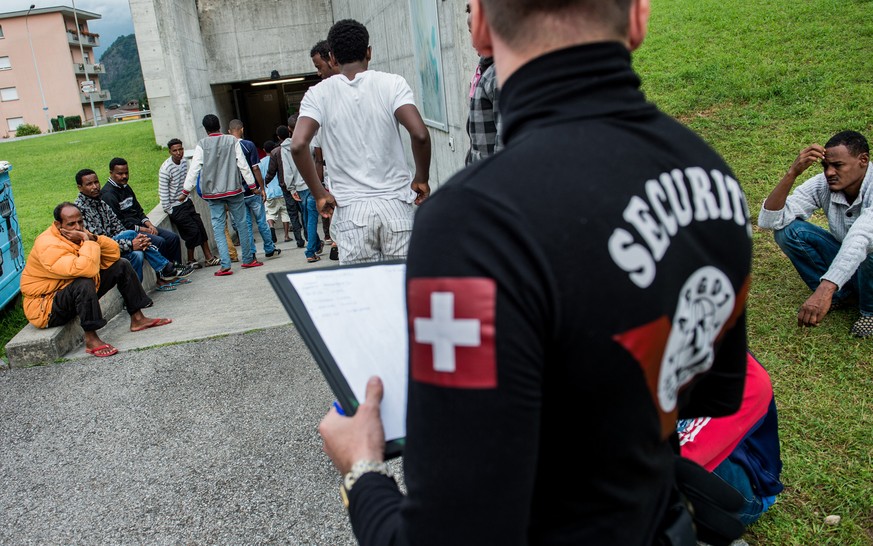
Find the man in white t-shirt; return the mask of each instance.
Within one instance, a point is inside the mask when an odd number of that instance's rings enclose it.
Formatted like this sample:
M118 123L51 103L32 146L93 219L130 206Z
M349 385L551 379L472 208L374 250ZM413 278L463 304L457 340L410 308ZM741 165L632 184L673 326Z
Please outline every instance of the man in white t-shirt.
M319 212L325 216L333 215L331 233L338 243L340 264L370 262L393 259L405 259L412 229L414 206L424 201L430 193L428 182L431 151L429 134L417 109L408 83L400 76L367 69L371 54L368 31L359 22L346 19L334 24L328 35L332 61L339 66L340 74L324 80L307 91L302 101L292 143L293 159L316 201ZM326 192L318 176L309 145L318 130L322 149L331 162L331 193ZM415 171L413 176L407 164L399 131L399 124L410 134Z

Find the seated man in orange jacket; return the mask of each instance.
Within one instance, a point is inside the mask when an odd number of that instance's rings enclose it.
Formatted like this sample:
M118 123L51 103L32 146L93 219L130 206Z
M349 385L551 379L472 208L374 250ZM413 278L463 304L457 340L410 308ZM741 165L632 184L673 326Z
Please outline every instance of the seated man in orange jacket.
M96 331L107 323L102 314L98 299L117 285L130 317L130 330L135 331L171 323L171 319L159 318L152 319L143 315L141 309L151 305L152 301L145 293L136 274L128 261L120 258L120 251L117 243L109 237L95 235L85 230L81 213L73 203L65 202L54 208L54 223L36 239L21 276L21 291L24 297L24 312L31 324L38 328L61 326L78 316L84 332L86 352L99 357L111 356L119 352L116 348L100 339Z

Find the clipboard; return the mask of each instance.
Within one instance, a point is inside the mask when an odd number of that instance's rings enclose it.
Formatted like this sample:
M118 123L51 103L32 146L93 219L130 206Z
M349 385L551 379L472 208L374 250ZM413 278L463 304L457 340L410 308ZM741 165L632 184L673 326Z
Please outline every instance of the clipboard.
M389 459L402 455L405 438L406 397L408 370L408 323L405 300L405 261L392 261L366 264L343 265L270 273L267 277L346 415L354 415L365 392L366 380L373 375L379 375L385 387L381 410L386 437L385 458Z

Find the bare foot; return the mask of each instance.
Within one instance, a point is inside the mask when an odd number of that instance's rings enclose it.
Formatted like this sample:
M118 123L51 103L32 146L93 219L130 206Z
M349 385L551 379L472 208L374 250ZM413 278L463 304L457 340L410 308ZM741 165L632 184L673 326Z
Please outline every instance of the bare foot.
M131 318L131 322L130 331L135 332L141 331L149 328L162 326L171 323L173 319L165 318L149 318L144 316L140 319Z

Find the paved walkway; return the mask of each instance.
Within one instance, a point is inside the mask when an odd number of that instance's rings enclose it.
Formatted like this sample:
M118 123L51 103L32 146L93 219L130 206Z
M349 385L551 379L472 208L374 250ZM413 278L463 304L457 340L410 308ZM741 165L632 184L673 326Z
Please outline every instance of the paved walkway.
M99 359L74 350L63 363L0 372L0 544L301 544L345 546L355 544L338 492L340 478L322 451L317 426L334 397L264 276L267 272L317 267L335 263L326 259L310 266L293 242L280 244L284 254L260 268L244 270L234 263L234 276L213 277L214 267L193 272L192 283L167 293L156 293L149 315L173 317L173 324L130 334L125 312L100 331L103 338L122 349L118 355ZM400 460L392 462L399 473Z
M142 311L149 317L166 317L174 319L172 324L135 333L129 332L129 316L122 311L98 332L102 339L123 351L127 351L171 343L196 340L221 335L235 334L252 330L290 324L289 317L266 278L267 273L319 267L339 264L328 259L329 249L326 245L320 262L307 264L303 249L297 248L295 242L281 242L281 234L277 247L283 251L278 257L265 258L260 240L256 238L258 258L265 266L249 269L240 268L240 263L232 263L234 274L230 276L215 277L218 266L196 270L187 278L192 281L171 292L152 292L150 296L154 302L154 307ZM65 356L69 358L78 358L86 356L83 345Z

